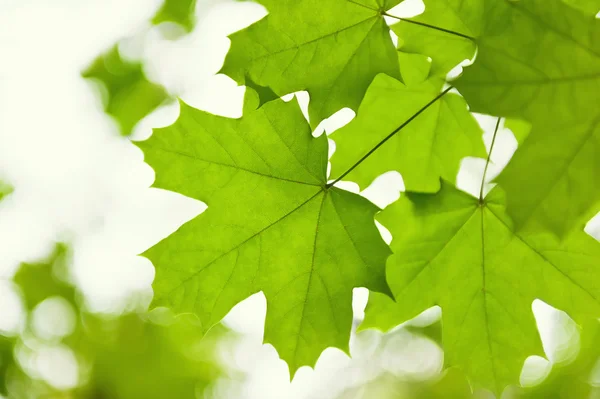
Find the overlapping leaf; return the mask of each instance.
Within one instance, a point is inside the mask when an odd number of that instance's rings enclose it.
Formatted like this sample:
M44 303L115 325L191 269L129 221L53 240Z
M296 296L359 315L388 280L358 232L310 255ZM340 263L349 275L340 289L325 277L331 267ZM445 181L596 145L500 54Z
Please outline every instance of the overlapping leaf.
M154 263L156 270L154 305L166 305L178 312L192 312L198 315L205 330L213 326L237 303L256 292L263 291L267 299L265 341L274 345L293 373L302 365L313 365L322 350L331 345L347 350L352 320L352 288L361 286L380 292L388 292L384 274L384 263L389 253L374 224L373 217L378 208L361 197L326 185L327 139L323 136L314 140L296 102L271 101L257 110L258 96L248 88L244 116L241 120L227 119L196 110L182 103L180 118L170 127L156 130L148 141L137 143L156 173L155 186L173 191L207 202L208 209L144 254Z
M336 151L332 159L332 177L338 177L353 166L356 162L385 140L370 156L348 174L348 179L356 182L363 188L367 186L378 176L387 171L395 170L401 173L407 190L423 192L436 192L440 187L440 176L449 181L455 181L461 159L467 156L485 156L481 129L468 110L465 102L459 95L448 93L438 99L443 82L440 78L428 77L430 63L419 55L410 56L402 54L404 83L383 74L377 76L369 88L354 120L330 136L336 143ZM394 130L408 122L405 127L387 139ZM417 113L417 118L410 119Z
M482 0L425 0L425 9L424 13L413 18L404 19L393 25L392 29L399 37L398 46L401 51L409 53L415 53L427 55L432 58L432 74L443 77L453 68L464 60L473 58L476 47L474 39L480 35L482 27L485 6Z
M304 90L308 91L311 97L309 108L310 121L314 126L343 107L357 108L372 79L380 72L400 79L397 55L390 36L389 28L383 18L383 12L398 4L402 0L260 0L270 13L264 19L231 36L232 45L221 71L243 85L247 76L259 85L272 88L278 95Z
M600 95L600 21L586 16L558 1L525 0L516 2L503 1L495 2L496 7L486 10L485 17L486 32L477 39L478 51L476 62L466 69L456 85L465 96L475 111L506 117L522 118L532 122L585 120L599 114L597 105Z
M549 229L559 236L563 236L588 221L598 209L600 197L600 186L597 182L600 175L600 119L556 123L543 128L537 125L502 174L496 179L507 192L507 202L510 215L515 221L518 228Z
M478 38L478 53L476 61L455 84L475 111L524 119L532 123L532 130L523 147L517 151L513 161L498 180L507 192L509 213L519 229L532 221L563 236L579 225L597 209L600 199L600 185L594 183L600 172L600 112L598 106L600 102L600 21L556 1L526 0L517 2L497 1L497 6L486 11L486 25L496 28Z
M600 278L598 271L600 244L581 230L561 242L548 232L516 233L506 212L502 192L497 188L482 202L444 183L438 195L408 193L384 211L378 219L392 232L394 254L388 261L387 276L397 303L377 294L373 295L368 306L364 326L388 329L415 316L431 306L440 305L443 311L443 336L447 365L461 367L477 386L488 388L500 394L506 385L517 382L525 357L543 354L530 304L538 298L566 312L578 322L600 315Z

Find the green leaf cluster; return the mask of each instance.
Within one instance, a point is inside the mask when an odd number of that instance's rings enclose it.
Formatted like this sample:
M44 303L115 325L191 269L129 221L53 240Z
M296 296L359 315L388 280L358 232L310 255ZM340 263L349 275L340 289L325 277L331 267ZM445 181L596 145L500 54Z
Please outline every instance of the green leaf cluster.
M442 340L448 365L462 371L473 388L486 388L500 395L507 385L516 384L525 358L543 353L531 305L536 298L565 311L580 325L600 316L600 244L582 230L584 225L600 208L600 131L598 107L600 88L600 21L594 17L599 2L579 0L425 0L425 13L410 19L392 15L398 0L260 0L269 12L262 20L234 34L221 72L247 87L243 118L227 119L196 110L181 102L181 116L172 126L155 130L151 139L137 144L156 173L155 187L174 191L207 203L208 209L145 253L156 267L154 306L168 306L178 312L196 314L205 332L211 328L238 302L261 290L268 301L264 341L273 344L294 374L299 366L312 365L327 346L347 350L352 318L352 288L365 287L373 291L362 328L390 329L436 304L443 308ZM474 197L456 188L457 173L464 157L486 157L480 128L471 112L485 113L498 118L484 173L484 181L501 121L513 130L520 146L490 194ZM382 212L364 198L334 186L341 180L353 180L363 189L378 176L391 170L402 173L407 192ZM329 176L327 137L312 137L312 129L344 106L356 111L356 118L331 136L336 143ZM275 97L302 90L310 93L309 122L305 120L296 101L286 102ZM375 218L391 231L394 240L388 248L376 230ZM464 69L457 79L451 80L460 63ZM394 47L391 31L398 35L398 48Z

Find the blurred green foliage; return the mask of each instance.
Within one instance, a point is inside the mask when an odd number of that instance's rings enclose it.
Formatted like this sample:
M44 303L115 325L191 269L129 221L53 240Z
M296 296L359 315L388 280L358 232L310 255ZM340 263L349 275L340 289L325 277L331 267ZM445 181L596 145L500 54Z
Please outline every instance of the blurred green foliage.
M191 316L174 316L165 310L157 309L150 313L133 313L121 315L102 315L89 313L82 305L82 299L76 287L70 283L68 267L68 249L64 246L57 246L56 251L47 262L23 264L14 277L14 283L20 290L28 317L21 331L16 336L0 338L0 393L10 398L152 399L177 398L198 398L223 372L217 357L217 349L219 342L231 336L224 328L219 326L203 337L197 319ZM34 352L45 346L67 346L75 355L79 368L79 384L68 389L58 389L30 371L20 351ZM37 336L32 315L37 307L47 299L60 297L71 305L76 316L76 324L70 333L55 340Z
M117 44L112 49L97 58L87 70L81 75L85 78L94 79L101 83L106 90L102 95L105 112L112 116L117 122L123 135L130 135L136 124L168 99L169 95L162 86L148 80L143 70L143 65L138 62L134 62L124 59L120 53Z
M23 301L27 310L32 311L39 303L48 298L55 296L59 296L65 299L75 307L76 303L75 297L76 293L74 286L68 284L62 283L60 279L65 279L67 271L66 266L67 247L63 245L57 245L54 252L50 257L52 263L49 266L48 261L44 261L37 263L23 263L14 276L13 280L23 293Z
M509 399L579 399L590 398L593 391L593 386L589 383L592 372L596 363L600 357L600 326L597 320L591 320L580 329L580 342L579 353L576 359L572 363L554 365L548 377L539 385L530 388L512 389L508 388L505 396Z
M527 387L508 386L499 399L600 399L600 391L591 383L594 371L600 360L600 323L596 320L590 320L585 325L580 327L579 350L577 357L568 362L553 364L549 373L538 385ZM457 368L450 368L430 379L416 379L392 374L388 372L380 375L364 384L347 389L335 399L368 399L372 398L383 399L494 399L494 395L488 391L482 390L473 391L464 373ZM442 323L437 321L427 325L420 326L408 324L401 329L417 336L426 337L443 348L441 336ZM397 332L391 332L383 336L388 339ZM594 379L600 380L600 375Z
M144 66L142 62L125 59L119 50L119 45L115 44L111 49L97 57L92 63L82 74L83 78L93 79L100 83L100 92L105 112L113 117L118 124L121 134L125 136L130 135L138 122L148 115L171 97L167 90L162 86L149 80L144 71ZM182 27L185 33L190 33L194 28L196 21L195 11L197 0L165 0L163 4L152 19L151 24L158 25L164 22L174 23Z
M471 390L469 384L463 374L455 369L448 369L438 378L428 381L419 381L405 380L391 374L385 374L370 382L361 387L349 389L341 395L338 399L364 399L368 398L387 399L464 399L471 398Z
M5 183L1 181L0 182L0 199L1 199L12 192L12 187Z
M165 0L163 5L152 20L153 24L157 25L164 22L173 22L183 27L187 32L191 32L195 24L195 15L194 13L196 4L196 0Z

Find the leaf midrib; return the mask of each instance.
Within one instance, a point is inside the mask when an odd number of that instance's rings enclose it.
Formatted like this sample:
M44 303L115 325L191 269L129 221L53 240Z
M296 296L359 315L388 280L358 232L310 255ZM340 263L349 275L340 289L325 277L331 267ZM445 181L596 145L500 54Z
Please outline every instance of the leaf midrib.
M302 336L301 332L303 328L305 311L307 306L308 298L312 282L313 275L315 271L315 259L318 235L320 222L323 209L327 196L328 191L325 191L318 212L314 238L313 243L313 251L311 259L311 267L307 283L307 286L302 304L302 310L300 316L300 321L298 325L298 329L296 335L296 339L293 358L294 358L294 365L297 366L297 355L299 346L299 341Z

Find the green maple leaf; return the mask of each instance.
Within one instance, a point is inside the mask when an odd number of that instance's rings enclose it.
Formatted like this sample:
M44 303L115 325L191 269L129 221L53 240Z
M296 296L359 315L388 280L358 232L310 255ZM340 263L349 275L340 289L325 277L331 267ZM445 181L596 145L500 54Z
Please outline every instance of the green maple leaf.
M600 100L600 21L585 15L558 1L527 0L518 2L498 2L497 6L486 15L486 24L495 28L477 39L478 53L476 61L455 84L474 111L523 119L532 123L532 130L524 144L516 153L512 162L498 180L507 193L509 212L518 228L536 223L560 236L564 236L600 208L600 186L592 183L600 172L600 160L597 155L600 150L600 113L598 107Z
M402 19L390 28L399 36L398 47L402 52L423 54L431 57L432 61L431 71L432 75L445 77L448 72L465 59L471 59L475 53L476 45L474 39L480 35L481 31L484 12L484 1L476 0L467 1L461 0L425 0L425 12L413 18Z
M483 133L461 96L448 93L439 98L443 80L439 78L428 78L430 63L420 55L402 55L404 67L403 72L405 84L384 74L378 75L370 86L354 120L330 136L336 143L336 151L332 159L332 176L339 176L373 148L378 148L357 167L347 174L348 178L358 183L364 189L378 176L387 171L395 170L401 173L408 191L435 192L440 188L440 176L450 181L455 181L461 159L467 156L486 156L482 138ZM402 132L393 133L402 125Z
M196 0L165 0L162 6L152 20L153 24L157 25L164 22L172 22L178 24L184 28L187 32L191 32L194 27L196 21L195 18L195 14Z
M383 13L397 4L402 0L301 0L260 0L262 4L269 10L269 14L262 20L241 31L231 35L231 47L221 71L243 85L247 76L259 85L270 87L278 96L306 89L311 97L309 108L310 122L314 126L343 107L357 108L369 84L378 73L384 73L400 79L397 54L391 39L389 29L383 18Z
M408 193L381 213L379 220L391 231L394 238L391 245L394 255L388 260L387 279L398 303L377 294L373 295L368 306L363 327L388 329L417 315L434 304L442 307L443 339L447 366L456 366L464 370L476 387L488 388L500 395L506 384L517 383L524 360L529 356L543 354L531 306L533 301L538 298L566 312L577 322L600 315L600 278L597 272L600 244L582 231L575 232L562 242L546 232L516 233L506 212L502 190L494 189L485 200L479 200L444 183L438 195Z
M271 101L257 110L258 96L248 88L244 117L238 120L215 116L181 104L181 115L173 126L156 130L150 139L138 144L156 174L155 187L171 190L208 203L208 209L144 254L156 267L154 306L166 305L178 312L197 313L205 331L220 321L234 305L256 292L263 291L267 300L265 342L272 343L291 368L292 375L301 365L313 365L321 352L330 345L347 351L352 319L352 288L362 286L380 292L388 292L383 267L389 251L375 227L373 217L378 209L364 198L326 185L327 140L324 135L315 140L296 102Z
M116 120L123 135L129 135L140 120L149 114L168 99L169 95L163 87L148 80L140 63L124 60L119 53L118 46L114 46L111 50L97 58L89 68L82 73L82 77L98 80L107 89L104 101L105 111Z

